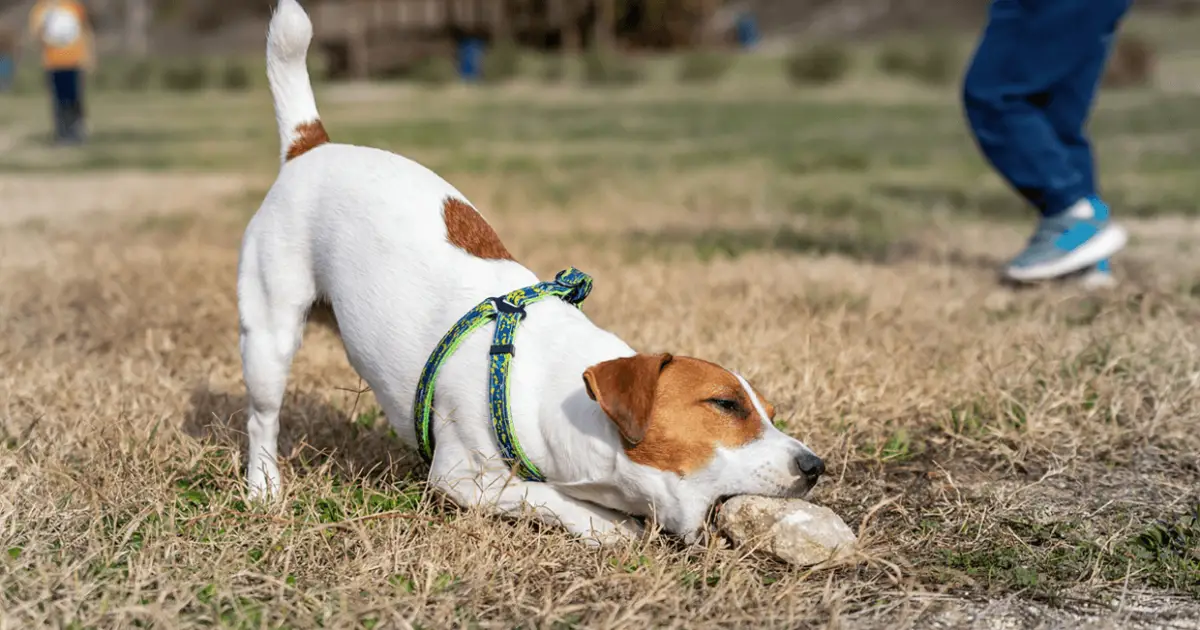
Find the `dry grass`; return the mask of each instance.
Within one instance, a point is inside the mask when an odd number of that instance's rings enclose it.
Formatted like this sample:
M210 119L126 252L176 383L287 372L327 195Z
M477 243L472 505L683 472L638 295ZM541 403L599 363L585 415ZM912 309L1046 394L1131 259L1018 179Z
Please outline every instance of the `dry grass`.
M238 360L234 280L240 231L270 179L276 152L265 94L205 99L104 97L96 102L100 142L75 154L38 148L39 103L24 100L0 115L0 142L15 147L0 158L4 221L0 222L0 472L0 626L9 627L926 627L1052 627L1061 625L1195 627L1200 620L1200 526L1185 517L1200 505L1200 364L1195 327L1200 308L1193 213L1197 96L1134 92L1105 103L1095 125L1117 212L1137 207L1133 245L1118 263L1123 286L1112 294L1088 295L1067 286L1016 292L996 286L993 268L1023 242L1026 216L979 163L952 112L952 94L865 100L854 84L806 95L781 88L744 98L718 88L623 94L446 91L438 96L362 89L322 101L330 135L401 149L440 168L486 212L517 257L543 275L574 264L598 279L586 311L639 348L701 355L741 369L777 404L781 425L826 457L831 471L812 497L842 514L866 542L861 564L813 572L788 568L743 549L685 547L666 538L603 551L586 550L557 531L458 511L423 491L418 462L397 444L332 336L314 328L297 358L282 418L287 497L272 509L246 505L241 486L244 393ZM1103 153L1116 142L1136 143L1138 155ZM147 163L178 172L148 174Z

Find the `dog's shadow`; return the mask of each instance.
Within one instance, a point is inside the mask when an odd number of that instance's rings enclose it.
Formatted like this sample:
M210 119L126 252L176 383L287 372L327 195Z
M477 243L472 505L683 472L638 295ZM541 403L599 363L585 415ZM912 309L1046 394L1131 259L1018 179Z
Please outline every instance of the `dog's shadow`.
M346 480L367 478L387 483L404 480L425 467L419 457L394 436L382 416L365 409L343 410L316 396L303 392L288 392L280 412L278 453L296 475L303 476L329 464L333 474ZM203 385L192 392L190 410L182 424L184 433L203 442L238 450L244 465L248 443L246 432L247 399L244 392L220 392Z

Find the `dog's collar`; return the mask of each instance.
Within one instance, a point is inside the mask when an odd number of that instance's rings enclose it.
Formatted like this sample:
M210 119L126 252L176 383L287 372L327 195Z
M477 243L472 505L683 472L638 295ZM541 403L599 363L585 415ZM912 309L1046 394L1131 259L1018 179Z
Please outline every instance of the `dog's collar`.
M434 436L431 428L435 385L438 373L445 362L457 349L469 334L492 320L496 322L489 362L489 404L493 426L501 453L507 463L526 481L546 481L541 472L528 458L521 448L512 422L509 398L509 374L515 352L513 342L518 325L526 317L525 306L549 297L557 297L578 308L591 291L593 278L571 267L557 274L554 280L513 291L502 297L485 300L461 318L442 338L426 362L416 389L414 414L418 451L426 463L431 463L434 449Z

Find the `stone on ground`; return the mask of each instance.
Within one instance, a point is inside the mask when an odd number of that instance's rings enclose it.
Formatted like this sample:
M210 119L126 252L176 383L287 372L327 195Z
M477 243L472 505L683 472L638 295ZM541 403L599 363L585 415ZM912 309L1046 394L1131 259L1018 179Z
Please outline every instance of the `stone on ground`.
M732 498L724 503L718 514L718 527L739 545L755 545L787 562L802 566L813 566L830 560L837 561L844 560L852 554L857 542L855 534L838 515L828 508L797 499L784 499L745 495Z

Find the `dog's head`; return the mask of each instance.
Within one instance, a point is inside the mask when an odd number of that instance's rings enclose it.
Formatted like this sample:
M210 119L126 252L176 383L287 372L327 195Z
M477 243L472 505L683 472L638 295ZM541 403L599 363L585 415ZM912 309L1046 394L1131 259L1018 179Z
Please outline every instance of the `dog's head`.
M673 533L690 538L701 529L709 508L722 497L745 494L797 498L805 496L824 472L824 463L804 444L778 430L773 424L774 408L742 376L707 361L664 354L640 354L599 363L587 369L583 376L588 394L617 426L628 458L640 465L639 474L666 478L667 483L638 484L652 496L646 497L663 526Z

